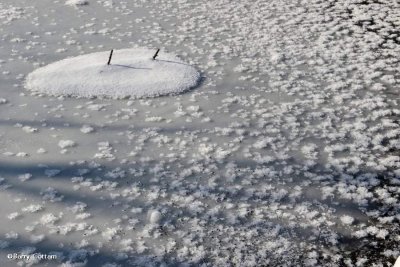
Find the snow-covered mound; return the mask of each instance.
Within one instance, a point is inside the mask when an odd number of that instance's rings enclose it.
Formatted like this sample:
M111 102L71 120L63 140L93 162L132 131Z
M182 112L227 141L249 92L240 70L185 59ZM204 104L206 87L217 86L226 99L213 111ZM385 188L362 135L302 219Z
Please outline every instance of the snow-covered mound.
M133 48L131 49L115 50L112 57L111 64L107 65L110 51L94 53L65 59L35 70L27 76L25 87L29 90L46 93L52 95L70 95L83 97L106 96L114 98L118 98L131 96L136 97L148 97L180 93L197 85L200 78L199 72L193 67L181 61L177 56L168 53L160 52L155 60L151 59L156 51L144 48Z

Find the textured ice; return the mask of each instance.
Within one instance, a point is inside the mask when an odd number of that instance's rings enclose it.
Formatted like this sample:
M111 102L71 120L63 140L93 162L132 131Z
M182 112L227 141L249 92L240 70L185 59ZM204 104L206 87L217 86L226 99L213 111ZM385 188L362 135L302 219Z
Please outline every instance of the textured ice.
M228 266L392 266L399 254L400 208L400 134L398 97L400 41L399 21L400 9L396 1L359 0L307 1L278 0L208 1L183 0L135 1L89 0L89 5L65 7L66 0L50 1L2 0L0 6L1 55L0 60L0 195L1 208L0 266L29 266L30 262L8 262L7 253L32 251L59 254L58 261L42 261L35 266ZM72 98L59 94L28 92L23 88L27 75L32 71L63 58L68 62L99 52L99 64L115 72L119 60L129 60L116 49L110 66L106 66L110 49L123 47L161 47L159 62L166 56L165 50L172 51L203 72L205 78L199 89L172 96L141 99ZM68 65L64 68L80 79L86 74L85 67L93 62ZM156 49L147 49L145 60L150 61ZM129 68L129 73L142 73L147 70ZM74 79L60 77L66 82ZM72 72L73 67L83 73Z

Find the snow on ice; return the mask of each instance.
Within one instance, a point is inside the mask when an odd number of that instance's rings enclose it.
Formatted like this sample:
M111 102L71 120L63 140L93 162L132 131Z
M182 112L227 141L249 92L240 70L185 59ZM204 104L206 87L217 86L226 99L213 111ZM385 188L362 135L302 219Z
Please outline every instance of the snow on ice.
M151 59L155 52L154 50L138 48L114 50L111 64L107 66L107 62L110 51L103 52L99 52L62 60L38 69L28 75L26 82L26 88L30 90L46 93L52 95L71 95L85 97L102 96L106 96L114 98L129 97L146 97L180 93L189 89L197 85L201 75L192 67L182 61L174 55L169 53L161 52L155 60Z

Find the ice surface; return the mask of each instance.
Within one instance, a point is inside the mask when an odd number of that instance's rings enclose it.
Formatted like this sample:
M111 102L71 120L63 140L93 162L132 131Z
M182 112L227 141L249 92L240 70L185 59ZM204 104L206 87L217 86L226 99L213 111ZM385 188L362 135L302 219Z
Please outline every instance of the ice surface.
M92 0L88 5L66 6L66 0L2 0L0 4L0 209L4 215L0 220L0 266L83 266L88 267L109 266L357 266L392 266L399 255L400 207L400 137L398 88L400 81L399 3L392 1L251 0L237 1L216 0L204 1L186 0L132 1ZM181 94L152 98L115 99L111 97L77 98L25 90L24 83L30 72L63 59L103 52L101 63L104 68L111 48L116 48L111 64L117 64L119 48L149 47L148 61L159 46L161 59L169 50L200 71L204 78L198 89ZM27 261L6 259L8 253L33 252L58 255L58 260ZM75 67L83 69L90 61Z
M52 95L69 95L85 97L106 96L114 98L129 97L146 97L180 93L197 85L201 76L194 68L178 59L175 55L163 52L160 52L155 60L151 59L155 52L154 50L139 48L114 50L111 64L107 65L110 52L99 52L66 59L53 63L41 68L37 69L28 75L26 82L26 88L30 90L46 93Z

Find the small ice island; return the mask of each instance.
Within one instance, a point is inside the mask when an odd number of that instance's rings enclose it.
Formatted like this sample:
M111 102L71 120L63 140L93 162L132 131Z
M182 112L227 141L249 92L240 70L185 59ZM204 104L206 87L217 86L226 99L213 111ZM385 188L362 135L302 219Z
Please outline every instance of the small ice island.
M56 96L63 95L67 95L81 97L88 97L103 96L114 98L134 97L138 98L143 97L152 97L173 94L178 94L196 86L199 82L200 76L199 72L193 67L180 60L177 56L169 53L162 52L155 54L157 50L144 48L132 48L128 49L114 50L111 58L110 51L98 52L65 59L37 69L30 73L27 77L25 83L25 87L29 90Z

